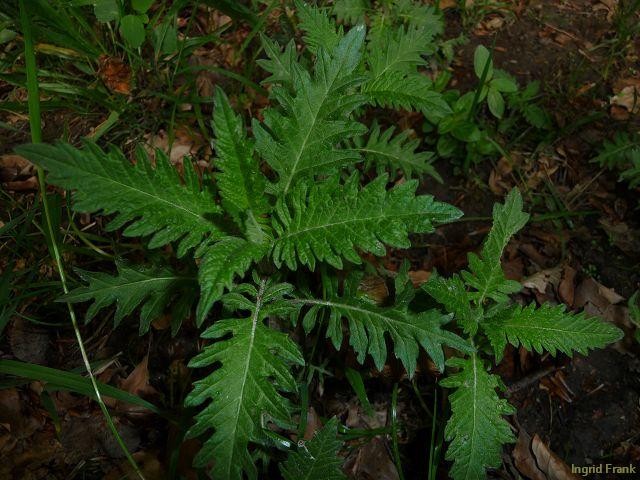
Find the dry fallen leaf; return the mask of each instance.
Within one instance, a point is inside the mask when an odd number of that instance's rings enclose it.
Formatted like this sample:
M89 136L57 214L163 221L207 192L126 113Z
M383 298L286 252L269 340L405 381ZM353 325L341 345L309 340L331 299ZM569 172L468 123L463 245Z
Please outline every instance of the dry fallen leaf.
M156 389L149 384L148 356L147 354L143 359L125 379L120 384L119 388L134 395L147 398L157 393ZM143 407L117 401L116 404L119 411L125 412L134 415L144 416L149 414L149 411Z
M572 472L570 467L552 451L549 448L540 438L536 433L532 439L525 431L521 429L516 446L513 451L513 455L516 467L521 473L531 480L576 480L580 478Z
M520 430L516 444L512 453L515 465L519 472L530 480L547 480L545 474L539 469L537 465L531 449L531 438L525 430L520 428Z
M603 218L599 222L608 235L612 243L625 253L630 254L640 251L640 231L630 228L627 223L621 222L613 224L610 220Z
M610 110L610 114L613 119L617 121L623 121L628 120L630 116L630 112L625 108L621 106L617 105L612 105Z
M500 15L495 14L492 16L490 16L482 20L476 27L473 32L476 36L487 36L493 34L504 26L505 22L505 18Z
M558 293L561 301L569 306L573 306L574 301L575 287L574 282L577 271L568 265L566 265L562 272L562 278L558 288Z
M512 188L504 179L512 173L513 169L513 164L511 160L504 157L501 157L496 166L490 173L488 184L492 192L497 195L502 195Z
M608 288L598 282L592 278L587 278L576 288L575 299L575 306L578 308L586 308L587 304L590 304L601 310L605 310L609 306L622 302L624 298L615 292L615 290Z
M11 181L20 176L31 175L33 168L33 164L23 157L19 155L7 154L0 156L0 181Z
M606 18L609 23L613 20L616 10L617 10L618 0L600 0L592 7L595 12L602 10L607 11Z
M610 104L615 106L622 107L631 113L635 114L640 112L640 88L634 85L630 85L625 87L610 99Z
M376 436L356 451L345 463L344 468L350 475L350 478L365 480L398 480L399 476L396 468L382 438Z
M204 146L205 142L201 135L194 132L190 132L180 126L175 130L173 142L169 151L169 136L163 129L156 134L146 136L147 143L144 145L149 154L153 157L155 154L155 149L159 149L166 153L169 152L169 157L170 161L173 165L181 165L184 157L188 155L194 155Z
M118 93L127 95L131 93L131 87L132 75L131 68L120 59L115 57L110 57L106 55L101 55L99 59L99 65L98 74L109 90Z
M154 394L157 392L149 383L148 356L147 354L143 359L134 369L120 385L120 389L128 392L133 395L142 396Z
M303 438L306 442L314 438L315 433L323 427L322 423L319 416L313 407L310 407L307 413L307 422Z
M409 271L408 274L413 284L416 288L420 286L428 280L431 274L431 271L421 270L415 271Z
M376 275L365 275L362 279L358 287L358 293L363 295L372 301L379 305L385 302L389 295L389 291L384 278Z
M574 307L578 309L583 309L586 315L599 317L622 328L631 328L631 323L630 319L629 308L623 302L624 298L612 289L606 287L596 281L592 278L588 278L579 284L575 291ZM613 346L620 351L626 353L622 342L618 342Z
M549 448L540 438L537 434L535 434L532 441L531 448L538 467L546 476L547 480L578 480L580 477L572 473L570 467L552 451Z
M33 176L25 180L16 181L12 181L6 182L2 184L3 188L9 191L25 191L36 190L38 187L37 177Z
M458 4L458 0L441 0L439 4L439 9L443 10L451 8L457 8Z
M522 281L522 285L527 288L536 289L541 295L545 293L548 285L551 285L555 290L560 282L560 278L562 269L561 265L556 267L540 271L526 278Z

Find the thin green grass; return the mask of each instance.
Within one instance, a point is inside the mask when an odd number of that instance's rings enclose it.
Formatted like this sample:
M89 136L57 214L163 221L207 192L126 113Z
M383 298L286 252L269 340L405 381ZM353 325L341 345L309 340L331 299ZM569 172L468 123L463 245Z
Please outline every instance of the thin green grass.
M391 418L391 429L392 449L394 460L398 474L400 480L404 480L404 476L398 443L398 424L397 415L398 393L398 383L396 383L393 388L392 395L390 418Z
M112 386L96 381L95 388L91 380L79 374L19 361L9 360L0 360L0 371L13 376L33 381L40 381L45 382L47 391L65 390L84 395L97 400L96 388L101 396L108 397L126 403L144 408L160 416L173 420L172 415L148 401ZM19 382L16 384L24 384L25 382Z
M24 39L26 69L30 128L33 143L40 143L42 139L41 118L40 112L38 79L30 16L24 0L19 0L20 16ZM95 394L95 398L101 409L109 428L128 461L140 479L144 480L144 476L118 432L103 400L101 392L92 370L79 328L74 308L71 304L67 302L67 307L85 368L89 376L92 388ZM46 233L60 278L64 294L69 292L61 254L57 242L56 233L53 226L53 213L50 208L46 193L45 176L44 171L38 167L37 171L46 228Z

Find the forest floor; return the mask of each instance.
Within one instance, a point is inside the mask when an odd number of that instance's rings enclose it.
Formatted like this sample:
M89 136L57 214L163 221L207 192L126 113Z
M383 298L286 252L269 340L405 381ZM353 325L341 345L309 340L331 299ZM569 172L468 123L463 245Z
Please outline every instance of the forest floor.
M539 355L511 348L496 369L506 385L510 401L518 410L513 421L521 428L517 445L505 451L503 469L491 474L498 478L570 478L565 465L634 464L640 467L640 348L634 337L633 312L627 302L640 286L640 190L618 181L618 175L592 162L604 142L619 132L640 132L640 107L621 100L631 86L640 92L640 38L625 39L614 14L617 0L525 0L497 8L485 7L492 2L469 2L463 12L442 2L447 22L446 39L465 33L468 41L455 47L451 86L462 89L473 82L473 53L477 45L493 46L495 64L515 76L521 84L539 79L544 103L556 126L544 142L506 145L505 154L475 165L465 174L445 159L434 163L445 183L426 180L420 189L457 206L466 214L462 221L439 228L437 234L414 239L414 247L407 252L392 252L379 261L393 270L406 257L416 282L426 279L432 270L451 274L466 266L468 252L477 250L489 228L492 205L515 185L525 189L533 219L508 247L503 264L509 276L526 286L520 296L529 300L557 302L598 315L626 330L625 340L585 357ZM7 380L0 392L0 478L121 478L127 466L94 401L63 390L45 392L41 381ZM177 411L192 379L186 365L198 348L198 331L187 323L175 338L162 321L154 323L150 336L139 337L134 323L112 330L110 317L80 328L101 381L152 401L162 398L167 409ZM405 381L397 406L402 428L400 447L406 479L425 478L431 424L399 366L391 361L382 373L370 367L367 385L376 416L362 416L357 398L344 378L327 378L322 390L310 399L310 425L318 411L337 416L351 428L374 428L385 424L393 383ZM0 356L82 374L79 350L62 306L38 316L40 297L34 295L16 304L0 339ZM178 438L179 425L140 408L109 399L122 436L149 478L162 478L169 462L183 478L198 478L190 464L198 443ZM28 215L37 195L37 182L31 169L10 153L15 146L28 141L28 117L5 109L0 112L0 179L3 183L0 229L18 215ZM344 470L354 479L399 479L388 443L380 436L349 450ZM10 266L21 280L40 287L47 298L57 275L45 247L28 240L34 233L25 229L22 246L10 249L20 254ZM64 136L73 141L106 121L105 113L74 118L73 113L60 108L44 114L44 141ZM212 154L207 141L193 126L209 113L204 105L202 112L174 112L181 125L173 129L172 157L191 152L204 161ZM224 48L192 61L240 70ZM134 125L131 139L147 134L146 140L160 147L168 145L167 132ZM233 81L214 72L197 77L200 95ZM268 99L256 92L236 99L247 111L260 110ZM24 102L24 92L0 79L0 99ZM424 397L434 399L427 389L437 378L424 360L419 373L426 383ZM420 132L421 119L415 113L396 119ZM230 49L239 48L249 31L233 29ZM95 269L102 261L85 256L80 268ZM154 112L154 98L137 98L141 108ZM80 215L79 224L83 229L100 220ZM535 465L548 464L548 476L541 476ZM613 474L595 474L588 478L623 478ZM67 258L82 258L83 244ZM131 143L123 132L119 142L127 148ZM356 366L355 359L345 355L344 364ZM44 320L38 324L26 319L35 316ZM8 253L0 266L9 267ZM12 242L0 239L0 248ZM444 463L439 474L446 479Z

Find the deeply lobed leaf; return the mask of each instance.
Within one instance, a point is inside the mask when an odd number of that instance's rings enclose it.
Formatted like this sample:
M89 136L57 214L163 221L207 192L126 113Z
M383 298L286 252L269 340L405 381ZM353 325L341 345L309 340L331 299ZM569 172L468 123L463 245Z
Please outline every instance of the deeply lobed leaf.
M456 274L449 278L445 278L438 275L437 272L432 272L427 282L422 285L422 289L426 291L431 297L444 306L446 311L454 314L457 323L462 326L465 332L473 336L477 331L479 322L482 316L482 312L477 309L472 307L470 298L465 285L460 276Z
M179 274L167 267L159 266L144 267L127 265L121 262L116 262L118 274L114 276L100 272L92 272L76 269L77 274L89 285L80 287L61 297L58 301L74 303L93 300L95 302L87 309L86 322L90 321L102 309L116 303L114 322L116 326L128 315L141 305L140 318L140 335L145 334L149 329L151 322L159 317L167 306L173 303L172 328L174 334L194 301L193 291L196 286L196 279L191 276ZM182 298L176 300L177 295Z
M266 59L259 59L255 62L272 75L265 79L263 83L284 85L288 90L293 87L294 68L296 68L297 60L297 54L295 42L291 39L282 52L276 42L261 34L261 42L268 58Z
M440 382L443 387L455 390L448 396L451 406L451 415L445 429L445 440L450 442L446 455L447 460L453 461L453 465L449 473L456 480L482 480L486 478L486 469L500 467L503 444L515 441L510 425L502 416L515 413L514 408L498 396L495 390L501 386L500 377L487 373L481 360L473 353L468 359L454 358L447 361L447 365L459 370Z
M209 345L188 364L193 368L220 365L211 374L196 382L185 402L186 406L208 405L196 415L196 422L188 434L193 437L201 435L211 428L215 430L203 444L194 461L197 466L205 466L213 461L212 474L214 478L234 480L242 478L243 472L252 479L257 477L257 468L247 448L250 442L261 443L263 439L262 429L265 418L283 424L290 423L291 404L281 393L296 391L296 382L290 370L291 365L303 365L304 361L297 345L286 335L267 326L264 322L269 315L279 314L291 307L283 302L282 295L290 291L292 287L261 280L257 289L252 286L240 286L235 293L230 294L228 306L234 309L249 310L249 317L219 320L202 334L203 338L213 339L214 343Z
M586 354L589 349L601 348L622 338L623 332L611 324L602 321L596 318L587 318L584 313L574 314L565 311L564 305L553 305L545 304L538 308L531 304L525 307L514 306L501 312L482 324L483 329L493 346L497 361L501 360L507 341L516 347L521 346L530 351L534 350L541 354L544 349L554 355L559 351L569 355L575 352Z
M391 307L381 307L357 297L355 277L345 284L345 293L341 296L334 291L325 299L300 299L300 303L311 306L304 319L304 329L309 332L314 326L317 317L322 310L328 310L329 316L326 335L331 339L336 349L340 349L343 339L342 318L348 321L349 342L357 354L358 362L363 363L367 354L371 355L378 370L382 370L387 359L387 349L385 337L387 334L393 342L395 355L402 363L410 377L414 374L420 345L425 349L439 369L444 370L444 356L441 345L446 345L464 352L475 351L468 343L442 327L451 320L451 315L444 315L433 309L419 313L409 312L408 307L409 297Z
M263 244L256 244L237 237L226 237L207 247L201 260L199 267L198 280L201 290L201 294L196 316L198 325L202 324L214 303L220 299L225 289L229 289L235 276L241 276L245 274L253 263L259 260L266 254L268 247Z
M366 0L336 0L334 2L332 10L338 21L347 23L353 25L364 21L367 8L367 4Z
M385 245L404 248L410 246L409 233L422 233L434 231L435 225L457 219L462 213L453 206L436 201L429 195L415 195L417 181L409 181L386 190L387 176L380 176L363 188L359 188L357 175L353 174L344 185L335 176L324 182L308 187L301 185L288 197L288 202L280 202L276 209L278 219L274 223L275 238L272 257L278 267L284 262L292 269L296 268L299 262L313 269L317 261L325 261L337 268L342 268L344 258L354 263L362 263L356 249L380 256L385 254Z
M508 295L518 291L522 288L519 283L505 278L500 261L503 251L511 237L524 226L530 217L522 211L523 204L521 195L515 187L507 196L504 204L495 204L493 211L493 226L483 246L480 257L474 254L469 254L469 271L461 272L465 282L477 291L469 295L481 305L487 297L499 303L507 302L509 299Z
M372 127L366 143L356 148L365 156L367 164L374 164L378 173L401 170L406 178L410 178L414 175L423 176L427 174L442 182L441 178L432 165L433 152L416 152L419 143L419 139L409 139L409 130L405 130L396 136L392 136L395 129L391 127L382 132L379 125L375 123Z
M264 110L264 125L254 121L253 127L257 150L278 175L278 180L272 188L275 193L286 194L291 190L300 178L335 172L341 167L360 161L361 157L358 152L338 147L339 142L361 135L367 130L363 125L350 119L349 114L365 100L352 90L362 81L354 72L360 60L365 28L353 28L341 39L331 55L322 47L318 52L313 78L298 65L293 70L293 94L283 87L275 87L272 92L282 107L282 112L272 109Z
M436 49L432 41L436 32L433 28L417 27L401 27L393 29L388 26L380 26L371 30L366 60L369 68L369 78L361 88L369 104L400 109L421 111L433 119L441 118L451 113L451 109L440 93L434 91L433 84L429 77L419 72L418 67L426 64L424 55L432 54Z
M299 27L305 34L303 38L306 45L313 53L318 53L321 49L331 53L338 45L343 37L342 29L336 28L336 24L329 16L327 10L310 6L301 0L296 0L295 3L297 14L300 20Z
M48 182L66 189L74 190L74 209L81 212L110 214L117 213L116 217L108 224L108 230L114 230L128 224L123 233L127 236L150 236L149 248L159 247L178 240L178 255L182 256L190 249L199 245L207 238L217 238L223 235L222 230L213 219L222 212L210 192L201 189L197 175L188 161L184 161L184 184L164 153L156 151L156 168L152 167L147 154L140 148L137 153L136 165L132 165L119 150L115 149L105 152L93 143L86 143L82 151L62 142L55 145L35 144L18 147L17 152L48 171Z
M411 73L415 71L415 67L427 64L423 56L434 52L433 37L433 32L420 28L408 28L400 27L395 29L389 28L381 29L381 31L372 33L373 37L370 42L367 60L373 79L379 78L389 72Z
M240 226L244 227L244 219L249 216L254 219L258 218L269 210L269 205L265 196L266 179L261 172L258 162L254 156L253 142L246 138L246 131L240 116L233 111L225 94L221 89L217 88L215 94L215 107L213 121L215 133L216 167L221 172L216 175L217 184L224 203L225 209L236 217Z

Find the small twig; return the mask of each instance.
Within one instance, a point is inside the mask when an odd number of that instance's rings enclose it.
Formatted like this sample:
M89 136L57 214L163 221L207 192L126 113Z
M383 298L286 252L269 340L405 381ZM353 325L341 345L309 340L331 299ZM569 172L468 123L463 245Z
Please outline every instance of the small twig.
M568 36L568 37L582 45L585 45L585 41L573 34L561 28L555 26L546 22L540 22L545 26L564 35ZM582 48L578 48L578 52L590 61L590 62L595 63L595 60L586 52Z
M508 397L520 390L521 390L527 387L548 375L557 371L561 369L561 367L557 367L549 367L543 370L535 372L527 376L512 384L507 388L506 395Z

